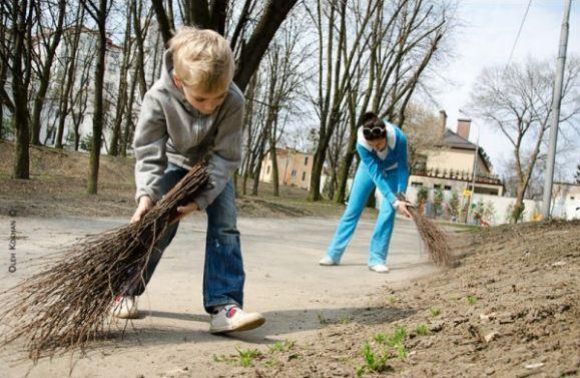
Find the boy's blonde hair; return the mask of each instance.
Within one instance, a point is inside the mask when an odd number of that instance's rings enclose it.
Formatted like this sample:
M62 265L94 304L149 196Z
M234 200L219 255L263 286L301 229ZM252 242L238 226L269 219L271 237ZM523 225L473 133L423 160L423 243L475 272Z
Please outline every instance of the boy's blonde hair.
M219 34L213 30L199 29L192 27L181 27L169 42L169 48L172 53L174 66L174 73L185 86L206 92L213 93L217 91L226 89L233 80L235 66L233 54L228 42Z

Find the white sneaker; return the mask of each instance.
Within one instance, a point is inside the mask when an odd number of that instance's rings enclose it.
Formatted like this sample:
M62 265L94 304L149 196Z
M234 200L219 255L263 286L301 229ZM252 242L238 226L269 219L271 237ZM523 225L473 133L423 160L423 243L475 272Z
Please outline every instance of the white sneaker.
M378 265L369 266L369 269L375 272L380 273L385 273L389 272L389 268L384 264L376 264Z
M111 310L112 316L123 319L136 319L139 315L137 305L137 301L136 297L132 296L118 296L115 298L115 302Z
M259 327L265 323L265 319L261 314L256 312L252 313L247 313L236 305L228 305L219 310L218 314L212 314L210 324L210 333L223 333L252 330Z
M324 266L329 266L338 265L338 263L334 261L328 256L325 256L319 261L319 265Z

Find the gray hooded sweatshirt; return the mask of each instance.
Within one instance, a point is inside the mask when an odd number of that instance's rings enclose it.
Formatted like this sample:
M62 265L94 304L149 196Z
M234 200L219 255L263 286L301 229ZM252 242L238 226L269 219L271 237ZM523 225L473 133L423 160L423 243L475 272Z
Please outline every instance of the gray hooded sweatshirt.
M205 209L221 193L229 179L241 163L241 142L244 105L244 95L233 82L222 105L212 115L204 115L191 106L180 89L175 86L172 77L173 64L171 51L164 54L164 65L161 77L147 92L143 99L139 118L136 128L133 146L136 159L135 175L136 179L136 201L145 194L157 202L161 197L160 180L164 173L168 161L187 170L197 162L208 156L208 171L212 188L203 192L194 200L200 209Z

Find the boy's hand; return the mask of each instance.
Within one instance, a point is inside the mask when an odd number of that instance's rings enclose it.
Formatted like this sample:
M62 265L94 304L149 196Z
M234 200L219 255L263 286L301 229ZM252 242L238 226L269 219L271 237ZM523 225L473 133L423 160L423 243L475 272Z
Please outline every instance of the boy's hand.
M139 222L144 215L153 207L153 202L151 198L147 196L141 196L139 199L139 203L137 208L131 219L130 223L135 223Z
M195 211L199 210L198 206L195 202L191 202L190 204L183 206L179 206L177 209L178 214L178 218L179 220L183 218L192 212Z
M408 218L412 218L412 216L410 212L408 211L407 206L411 205L410 204L409 202L402 200L397 200L395 203L396 206L395 207L397 211L398 211Z

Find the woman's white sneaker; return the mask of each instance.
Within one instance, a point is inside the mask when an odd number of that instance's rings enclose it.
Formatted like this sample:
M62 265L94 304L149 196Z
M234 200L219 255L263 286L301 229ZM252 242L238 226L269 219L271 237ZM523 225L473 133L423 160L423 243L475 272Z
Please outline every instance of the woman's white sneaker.
M376 264L378 265L369 266L369 269L375 272L380 273L385 273L389 272L389 268L384 264Z
M324 256L319 262L319 265L324 266L331 266L338 265L338 263L334 261L328 256Z
M265 323L265 318L259 313L247 313L236 305L227 305L221 309L215 314L211 314L210 329L210 333L223 333L252 330L259 327Z

